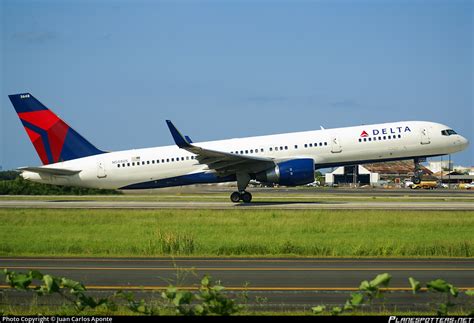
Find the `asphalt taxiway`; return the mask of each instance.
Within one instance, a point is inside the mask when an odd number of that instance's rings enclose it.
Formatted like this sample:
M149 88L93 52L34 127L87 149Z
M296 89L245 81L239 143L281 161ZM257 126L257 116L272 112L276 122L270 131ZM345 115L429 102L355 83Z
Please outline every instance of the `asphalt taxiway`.
M0 258L0 267L19 272L35 270L80 281L84 283L88 289L96 293L103 293L119 290L129 290L144 294L162 290L167 287L169 282L190 290L198 289L200 278L204 275L210 275L224 285L228 293L238 294L243 292L250 293L251 297L266 299L266 307L306 307L324 302L328 304L341 302L348 297L351 292L357 291L361 281L370 280L380 273L390 273L393 277L386 292L390 294L390 298L398 308L422 308L427 305L432 294L424 292L421 297L413 295L407 277L413 277L423 283L439 278L446 280L463 291L474 288L474 259L337 259L291 258L270 259L260 258L89 258ZM22 294L9 290L8 295L8 302L21 302ZM8 292L8 286L3 282L0 289ZM459 302L468 302L468 298L460 297Z
M418 202L414 201L406 202L381 202L344 200L338 201L322 201L316 202L308 201L292 202L291 200L287 201L283 201L254 202L247 204L240 203L236 204L229 202L179 201L124 201L116 200L112 201L82 200L13 200L0 200L0 208L34 208L57 209L204 209L225 210L238 209L242 210L263 209L283 209L290 210L313 209L337 209L341 210L366 209L423 210L474 210L474 203L471 201L430 201Z

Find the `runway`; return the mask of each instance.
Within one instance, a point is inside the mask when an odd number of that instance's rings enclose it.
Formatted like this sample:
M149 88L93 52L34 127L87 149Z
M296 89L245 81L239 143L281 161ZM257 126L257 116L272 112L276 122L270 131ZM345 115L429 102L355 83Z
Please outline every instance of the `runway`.
M471 201L443 201L438 200L419 202L414 201L404 202L392 202L388 201L380 202L349 200L343 199L339 201L320 201L316 202L308 201L292 202L291 200L287 201L274 201L262 202L258 201L247 204L240 203L236 204L227 201L217 202L191 201L136 201L104 200L100 201L94 200L0 200L0 208L34 208L57 209L203 209L226 210L282 209L291 210L326 209L333 210L344 210L365 209L372 210L383 209L406 210L474 210L474 203Z
M358 290L361 281L373 279L377 274L388 272L393 276L387 292L398 307L412 308L425 306L432 295L426 292L414 299L407 278L411 276L423 283L439 278L444 279L462 290L474 289L474 259L330 259L296 258L273 259L255 258L234 258L230 259L210 258L106 258L0 258L0 267L19 272L34 270L74 279L83 282L89 290L99 293L121 289L145 293L160 290L168 286L168 281L176 282L176 274L180 272L183 279L177 284L185 289L196 290L201 277L207 274L220 281L229 293L237 294L245 291L251 293L252 297L263 297L267 299L266 306L271 308L306 307L323 302L336 304L346 299L350 293ZM9 300L21 301L22 293L9 291ZM7 289L6 285L2 282L0 288ZM460 302L468 301L463 297L459 297Z

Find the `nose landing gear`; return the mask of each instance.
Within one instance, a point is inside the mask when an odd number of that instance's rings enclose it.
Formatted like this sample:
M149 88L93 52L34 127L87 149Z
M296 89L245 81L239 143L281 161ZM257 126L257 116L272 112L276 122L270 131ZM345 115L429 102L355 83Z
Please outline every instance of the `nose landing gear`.
M414 175L412 178L413 183L416 184L420 184L421 182L421 177L423 173L423 171L420 164L422 160L418 158L415 158L414 161Z

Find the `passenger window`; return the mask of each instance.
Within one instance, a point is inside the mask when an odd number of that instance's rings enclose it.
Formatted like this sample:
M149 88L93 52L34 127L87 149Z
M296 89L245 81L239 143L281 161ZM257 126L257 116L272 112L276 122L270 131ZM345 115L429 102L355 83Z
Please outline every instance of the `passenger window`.
M294 145L294 148L297 149L298 147L298 145Z
M117 164L117 167L120 168L120 164Z
M271 147L270 146L269 151L272 151L274 149Z
M391 139L391 135L388 135L388 139Z
M253 153L253 149L252 150L251 148L250 153Z
M324 142L324 146L327 146L327 142Z
M275 151L278 151L278 147L275 147Z
M189 160L189 156L186 156L186 160Z
M368 141L371 141L371 138L368 138Z
M401 135L399 133L398 138L401 138Z
M386 136L383 136L383 139L386 140Z
M261 148L261 152L264 152L264 150L265 149Z
M306 144L304 144L304 147L307 148L309 146Z
M382 138L380 135L378 138L379 141L383 139Z
M320 146L324 145L320 142L319 145Z
M127 166L124 164L126 163L122 164L122 168L123 167Z
M245 150L245 154L248 154L248 150Z
M313 146L311 142L309 145L309 147L312 147Z
M363 141L366 142L367 140L367 138L363 138Z
M127 163L128 168L130 165L130 163Z
M359 138L358 141L361 142L362 142L361 138Z

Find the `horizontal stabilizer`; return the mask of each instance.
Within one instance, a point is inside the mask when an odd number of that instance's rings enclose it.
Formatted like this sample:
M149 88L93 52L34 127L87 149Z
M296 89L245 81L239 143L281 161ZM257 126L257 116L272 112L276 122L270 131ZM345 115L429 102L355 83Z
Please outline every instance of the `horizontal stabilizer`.
M77 174L82 171L80 170L73 170L56 168L44 167L21 167L17 170L24 172L22 171L26 171L45 174L52 175L69 176Z

